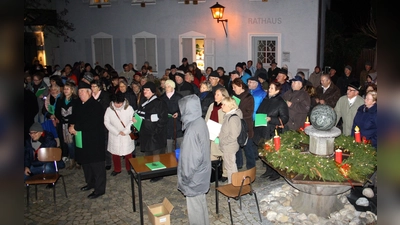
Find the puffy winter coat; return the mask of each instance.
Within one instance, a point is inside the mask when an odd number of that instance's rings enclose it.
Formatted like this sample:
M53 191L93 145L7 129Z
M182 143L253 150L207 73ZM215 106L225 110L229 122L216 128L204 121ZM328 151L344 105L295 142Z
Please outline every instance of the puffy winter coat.
M131 132L132 120L134 113L132 106L130 106L128 101L126 100L120 108L116 108L113 101L111 102L105 113L104 118L104 124L108 131L108 144L107 149L111 154L116 155L122 156L130 154L135 148L134 140L130 139L129 133ZM124 132L125 136L119 134L120 130ZM121 122L121 120L125 126L124 128ZM116 113L118 114L119 118L117 117Z

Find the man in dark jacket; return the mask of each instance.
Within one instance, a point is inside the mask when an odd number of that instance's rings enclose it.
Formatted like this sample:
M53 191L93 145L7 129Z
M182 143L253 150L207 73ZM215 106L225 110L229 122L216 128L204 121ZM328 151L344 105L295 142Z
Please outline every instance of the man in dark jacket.
M85 180L87 185L81 188L82 191L86 191L94 188L94 191L87 197L90 199L94 199L104 194L106 187L105 151L105 146L103 141L98 140L105 140L104 125L104 110L101 104L92 97L91 86L81 81L78 86L79 96L81 103L76 105L71 116L69 131L71 134L80 136L82 140L82 146L76 146L76 161L81 164L84 172Z
M341 96L340 89L333 83L331 81L329 74L322 74L320 78L321 85L319 85L316 89L317 97L316 102L317 100L317 104L323 104L331 106L333 108L335 108L337 102Z
M201 108L199 98L195 95L190 95L183 98L178 102L180 111L182 116L183 130L185 131L183 141L180 148L180 155L177 172L178 178L178 188L186 197L189 224L201 224L208 225L209 221L206 197L206 193L209 191L210 185L211 168L210 153L210 144L208 128L204 120L201 116Z
M146 156L152 155L161 154L165 153L167 142L167 134L168 108L165 102L156 96L156 85L152 82L147 82L143 87L143 94L146 99L146 101L139 105L137 113L143 120L140 130L140 135L141 151L145 153ZM157 177L150 180L151 182L155 182L163 178L161 177Z
M31 175L45 173L54 173L56 170L53 162L49 162L45 163L41 162L37 159L36 152L39 148L56 147L57 143L53 136L51 132L47 132L43 130L41 124L36 122L37 123L33 123L29 130L30 138L25 140L24 155L24 181ZM64 168L65 166L64 162L61 159L57 164L58 168ZM52 185L48 185L48 187L52 187Z

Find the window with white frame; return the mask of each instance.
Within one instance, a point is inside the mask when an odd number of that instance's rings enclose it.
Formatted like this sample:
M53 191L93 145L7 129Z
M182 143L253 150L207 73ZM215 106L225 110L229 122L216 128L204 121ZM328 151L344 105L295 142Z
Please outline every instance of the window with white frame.
M103 68L105 64L111 64L114 68L114 61L113 40L113 36L105 33L100 33L96 34L91 37L92 45L92 51L93 65L97 64L102 66Z
M249 57L255 62L262 62L264 68L269 68L272 61L279 63L281 59L281 34L250 34L250 45L249 50L250 48Z
M152 68L152 73L157 73L158 69L157 46L157 39L156 35L149 33L145 32L141 32L132 36L133 46L133 61L134 67L139 71L144 63L145 62L149 62L149 64Z
M215 49L214 44L216 40L208 38L203 34L192 31L179 35L179 42L180 40L179 51L180 59L186 57L189 63L196 62L199 69L204 71L208 66L215 68Z

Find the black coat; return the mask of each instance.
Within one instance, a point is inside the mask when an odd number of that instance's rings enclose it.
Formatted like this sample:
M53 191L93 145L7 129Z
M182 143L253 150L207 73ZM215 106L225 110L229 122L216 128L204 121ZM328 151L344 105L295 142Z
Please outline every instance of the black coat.
M191 94L194 94L194 90L192 85L189 83L185 81L184 81L180 84L176 84L175 91L181 94L183 97Z
M143 118L143 119L140 131L140 138L141 148L140 148L142 152L149 152L165 148L167 144L167 129L168 115L167 106L165 102L159 98L158 99L155 95L149 99L154 99L149 102L146 101L140 105L137 112L139 116ZM158 117L158 121L151 121L152 115L154 117Z
M212 91L206 91L208 92L199 93L199 95L198 95L200 100L202 112L202 117L205 118L205 116L211 103L215 102L214 101L214 95Z
M24 140L30 138L29 134L29 130L31 126L34 122L34 118L37 113L39 112L39 108L36 95L31 91L30 90L24 89Z
M288 107L286 103L281 96L276 96L269 98L268 96L264 98L257 111L257 113L266 113L268 117L271 117L271 121L269 121L267 126L254 127L254 135L253 139L256 145L263 138L267 140L274 136L274 132L276 125L280 124L279 118L281 119L283 124L287 123L289 119L289 112Z
M138 109L137 102L137 98L135 94L131 90L127 90L124 94L124 97L128 100L130 107L131 105L133 109L136 110Z
M180 110L179 109L178 102L183 96L177 92L173 92L175 93L170 97L172 98L168 98L165 93L160 97L166 104L168 109L168 114L172 115L176 113L178 113L178 117L176 119L176 137L178 138L183 136L181 118ZM167 139L174 139L174 118L168 116L167 129Z
M75 105L72 115L70 119L70 124L74 124L75 131L82 131L82 148L76 147L76 158L77 162L84 164L105 161L105 146L104 141L105 137L104 128L104 111L102 105L92 97L83 104L80 103Z

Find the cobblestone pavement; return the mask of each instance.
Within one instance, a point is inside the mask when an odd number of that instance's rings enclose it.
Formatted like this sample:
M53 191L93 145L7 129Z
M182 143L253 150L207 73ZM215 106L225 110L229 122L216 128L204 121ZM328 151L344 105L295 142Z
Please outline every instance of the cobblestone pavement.
M67 189L68 198L65 197L61 179L58 181L56 189L56 207L54 207L52 189L45 189L45 185L38 186L38 200L35 199L34 187L30 187L30 204L29 211L26 205L26 200L24 210L24 224L129 224L140 224L140 219L138 203L138 196L136 196L136 212L133 212L132 204L131 185L130 178L125 170L116 176L110 176L112 169L107 171L107 179L106 194L96 199L88 199L87 197L92 191L80 192L80 188L85 185L84 179L83 170L69 170L63 169L59 171L64 177ZM152 183L148 180L142 181L143 199L144 204L150 205L162 202L165 196L175 206L171 214L171 224L188 224L185 198L177 189L177 175L165 177L158 182ZM232 200L231 202L234 224L273 224L262 215L263 222L259 221L256 205L254 201L254 196L247 195L242 198L242 210L239 209L239 201ZM210 224L230 224L230 220L228 204L225 196L219 194L219 214L216 214L215 197L215 186L212 182L207 198L209 212ZM253 185L259 201L267 194L269 190L286 183L282 178L272 182L258 177L266 171L259 159L257 162L257 177ZM147 214L147 210L144 208L144 224L150 224ZM26 199L26 189L24 189L24 198ZM143 155L137 151L138 156Z

